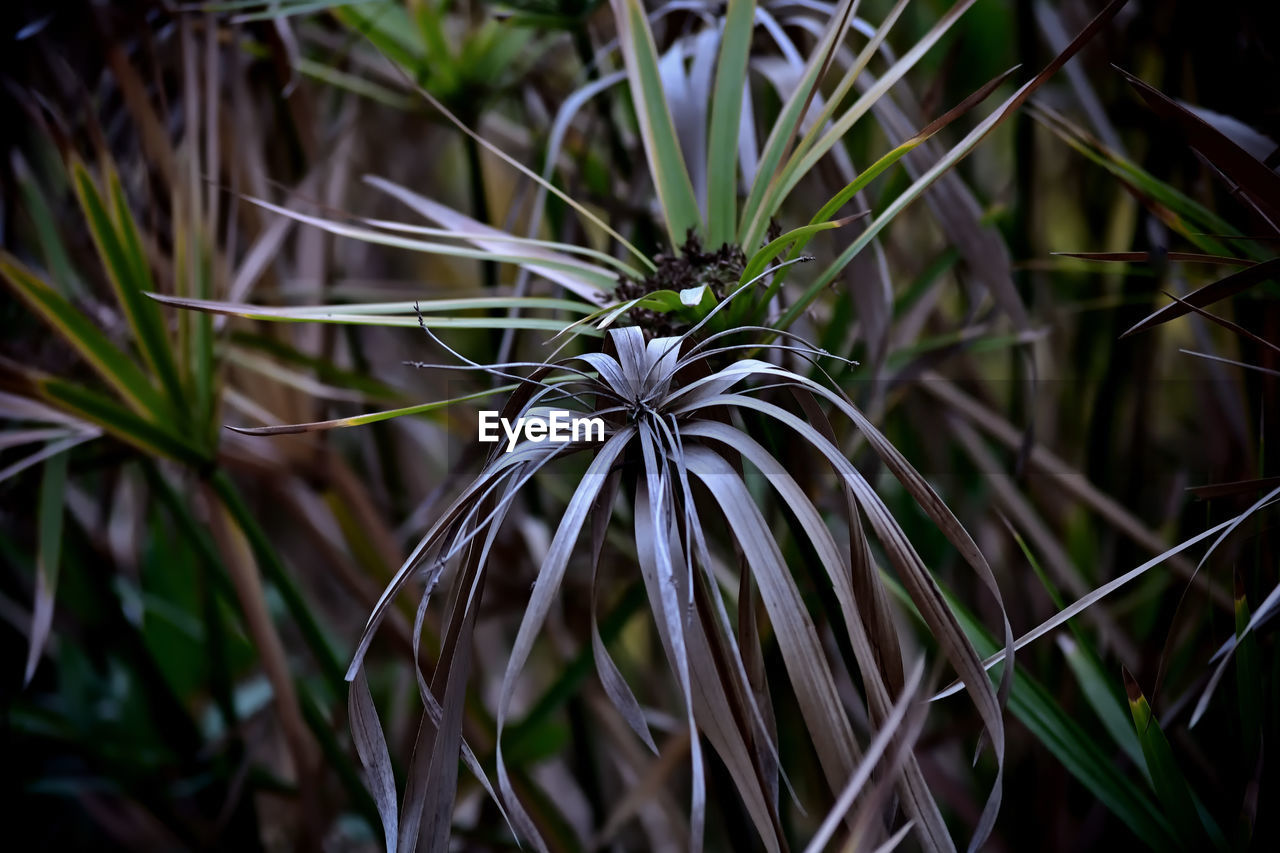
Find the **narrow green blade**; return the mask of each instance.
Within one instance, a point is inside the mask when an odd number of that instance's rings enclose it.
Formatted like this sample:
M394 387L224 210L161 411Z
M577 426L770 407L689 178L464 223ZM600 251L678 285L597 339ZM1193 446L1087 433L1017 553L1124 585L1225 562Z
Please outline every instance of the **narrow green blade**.
M717 66L708 143L708 226L709 244L713 248L735 239L737 227L737 149L742 107L742 100L755 21L755 0L729 0L725 15L724 30Z
M151 288L151 277L140 238L117 177L112 172L107 179L110 209L82 162L74 159L71 165L72 182L100 257L140 350L172 401L180 401L183 395L167 334L157 308L145 298L144 293Z
M152 417L168 417L171 410L147 376L129 355L114 345L90 319L58 293L55 289L7 253L0 252L0 278L6 280L24 302L47 323L55 329L136 412Z
M619 38L647 158L664 214L672 247L677 248L684 243L689 229L701 234L703 228L700 211L663 91L656 49L645 11L639 0L611 0L619 33Z

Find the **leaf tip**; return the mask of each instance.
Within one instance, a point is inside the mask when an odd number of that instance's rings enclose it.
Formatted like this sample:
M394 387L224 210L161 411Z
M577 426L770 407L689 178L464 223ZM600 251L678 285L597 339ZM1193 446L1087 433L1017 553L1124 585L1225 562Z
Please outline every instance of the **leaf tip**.
M1135 705L1144 700L1142 691L1138 684L1127 668L1122 665L1121 669L1127 697L1130 704Z

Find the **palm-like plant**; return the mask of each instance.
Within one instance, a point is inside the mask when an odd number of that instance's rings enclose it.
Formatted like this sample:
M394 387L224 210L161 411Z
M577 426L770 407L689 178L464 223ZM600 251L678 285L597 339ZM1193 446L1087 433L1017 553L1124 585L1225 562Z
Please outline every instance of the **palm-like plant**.
M824 381L823 353L789 331L860 251L1015 109L1120 7L1112 2L1062 54L924 170L839 253L791 294L783 286L816 233L849 223L840 211L874 180L998 88L1000 77L856 174L803 225L782 235L771 229L804 178L953 25L972 3L962 0L850 104L845 103L902 10L900 2L851 59L844 53L857 2L840 2L758 152L741 146L743 95L758 17L751 0L730 0L706 64L714 60L714 95L701 111L675 120L670 105L673 60L659 53L639 0L613 0L618 42L668 249L652 259L598 215L455 120L460 128L578 212L590 234L615 240L626 260L595 248L509 234L379 178L369 180L436 224L430 227L372 219L342 221L259 202L295 220L369 243L513 265L559 286L576 298L484 297L365 305L271 308L181 299L174 304L261 319L419 326L461 361L451 369L483 371L510 382L482 394L508 394L502 416L539 418L553 402L608 419L603 445L522 443L511 453L494 452L414 549L374 609L348 672L353 732L383 819L389 849L443 845L449 833L459 753L488 788L482 764L461 739L462 706L471 666L471 644L494 543L519 494L548 466L578 452L590 454L545 553L508 662L497 707L497 793L515 833L541 846L539 827L519 799L503 762L502 733L516 685L589 517L594 578L612 517L624 515L630 497L636 561L692 738L692 845L700 846L707 797L701 733L719 753L766 848L786 848L778 804L780 756L760 664L760 633L754 603L759 594L827 781L835 793L863 778L881 750L863 755L816 628L781 549L745 479L751 469L769 481L810 564L835 593L834 617L850 645L869 718L876 727L903 721L892 698L907 689L898 634L864 521L974 703L997 761L996 777L970 844L982 845L998 814L1004 738L1001 704L1013 667L1006 666L997 691L962 625L893 515L843 449L821 401L847 420L971 566L999 604L999 590L982 554L929 485L833 382ZM438 582L453 577L441 655L430 680L418 675L424 711L401 808L380 726L362 671L365 652L390 603L424 565L425 586L418 609L419 628ZM434 332L450 328L546 329L583 350L568 357L483 364L449 350ZM888 778L927 849L950 849L951 837L903 732L880 732L898 740ZM836 532L769 441L799 441L841 484ZM654 747L642 708L611 658L593 619L592 639L598 673L611 702L641 740ZM347 426L419 411L434 403L355 418L251 431L276 432ZM872 796L849 824L879 838L884 832ZM729 620L724 566L736 563L738 625ZM743 151L753 164L744 203L738 192ZM512 316L455 316L461 311L508 308ZM1013 635L1003 618L1004 658L1011 663ZM454 115L427 90L418 91L448 118Z

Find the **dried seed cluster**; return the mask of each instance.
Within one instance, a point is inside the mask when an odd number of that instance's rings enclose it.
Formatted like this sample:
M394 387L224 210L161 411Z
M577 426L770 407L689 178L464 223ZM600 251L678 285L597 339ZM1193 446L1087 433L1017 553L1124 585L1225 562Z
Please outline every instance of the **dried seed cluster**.
M702 285L709 286L717 300L723 299L739 281L746 264L746 256L739 246L727 242L712 252L705 251L699 238L691 228L677 255L660 254L654 260L657 269L647 278L639 281L625 277L621 277L614 296L621 301L634 299L659 290L681 290ZM677 331L670 315L642 308L632 309L629 315L634 323L642 328L648 337L672 335Z

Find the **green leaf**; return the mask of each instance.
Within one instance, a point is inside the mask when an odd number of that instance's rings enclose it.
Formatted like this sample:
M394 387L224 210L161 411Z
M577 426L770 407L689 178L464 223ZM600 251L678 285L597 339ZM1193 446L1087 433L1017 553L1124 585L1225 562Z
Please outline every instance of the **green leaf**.
M849 23L856 1L843 0L832 13L826 35L816 48L803 76L775 122L765 144L744 210L747 212L739 226L738 243L745 247L757 245L773 212L764 205L766 191L772 187L783 158L788 150L817 87L826 71L831 58Z
M366 303L284 306L265 306L205 299L191 299L151 293L150 297L163 304L220 314L258 319L279 318L301 319L315 315L339 314L353 316L375 316L439 313L455 311L517 308L521 310L553 310L584 314L590 314L595 310L591 305L575 300L535 297L485 297Z
M818 232L840 227L860 217L855 215L836 220L812 222L808 225L797 228L775 239L756 252L749 260L740 279L744 283L755 280L763 274L768 264L774 260L788 244L794 244L787 260L796 262L800 257L800 249ZM758 311L765 310L782 285L789 267L783 267L775 272L772 280L764 292L754 302L754 308Z
M316 12L328 11L338 6L377 3L385 4L387 0L300 0L300 2L270 2L266 0L231 0L231 2L223 2L204 4L199 7L202 12L234 12L246 9L257 9L236 16L232 22L236 24L247 23L264 20L271 20Z
M716 306L715 296L705 284L677 291L666 289L653 291L643 296L605 307L577 321L564 330L576 329L581 324L594 323L597 330L606 329L625 314L636 308L649 310L659 313L669 313L675 311L682 311L702 317Z
M128 321L140 351L161 382L171 401L178 402L183 396L167 334L157 308L143 296L151 287L151 278L141 241L117 177L112 171L108 176L108 194L111 210L107 206L83 163L73 159L71 166L72 181L101 260L115 291L118 302Z
M190 392L190 419L194 429L203 433L203 440L209 447L217 444L218 424L214 416L217 406L215 340L212 317L207 312L191 315L185 314L179 317L178 330L179 351L183 358L183 375ZM204 235L194 229L175 227L174 256L175 269L190 273L179 277L189 280L187 291L202 299L212 294L213 257L206 245Z
M422 59L422 68L426 69L433 79L436 91L453 92L457 90L459 82L457 64L444 30L444 5L428 2L414 3L410 7L416 14L419 32L425 49Z
M768 192L764 197L761 210L775 210L801 180L849 131L858 120L869 111L875 102L881 97L919 61L971 6L974 0L959 0L921 37L842 115L814 142L813 137L824 129L825 122L821 120L815 123L789 160L772 178ZM890 15L861 53L845 79L851 84L852 78L870 58L880 40L884 38L896 17ZM752 238L762 232L760 228L764 221L757 211L756 230L747 236ZM916 139L920 141L940 129L939 125L919 134ZM982 89L983 97L995 87L989 84ZM833 97L828 109L833 110L839 97ZM899 3L894 12L900 12L905 3ZM965 103L972 107L973 99L966 99Z
M1142 789L1120 773L1111 757L1099 749L1094 736L1083 728L1025 668L1020 668L1009 695L1009 709L1032 734L1098 801L1119 818L1153 851L1176 847L1171 827ZM999 646L977 619L951 595L943 590L947 603L973 643L984 655L998 651ZM914 613L915 609L906 592L895 579L883 574L884 581L894 596Z
M213 450L202 448L187 436L142 418L106 395L56 377L35 375L33 370L27 377L39 397L77 418L96 424L116 438L140 450L145 454L170 458L197 467L204 467L213 456Z
M1138 767L1146 774L1141 748L1122 700L1114 689L1112 680L1108 678L1097 656L1084 634L1073 620L1067 623L1074 638L1063 635L1057 636L1057 643L1090 705L1108 733ZM1022 536L1010 523L1006 525L1039 580L1048 593L1056 609L1060 611L1066 608L1066 603Z
M343 71L321 62L300 57L295 61L294 68L300 73L334 87L402 111L409 111L417 106L417 101L392 89L373 82L353 73Z
M260 306L247 304L180 298L151 293L147 295L158 302L177 307L256 320L279 322L322 323L413 328L423 324L432 328L471 329L500 329L515 328L561 332L568 326L566 321L547 318L497 316L468 317L400 315L382 313L384 306L377 306L371 311L361 311L362 306L348 305L293 307ZM596 335L592 329L574 329L577 334Z
M369 40L377 50L402 68L416 81L420 78L422 46L419 31L413 24L405 7L399 3L387 2L368 12L356 5L332 9L332 14L346 26Z
M816 221L783 234L756 251L748 261L740 278L742 284L760 275L765 269L788 245L795 243L798 247L793 249L791 257L798 257L800 244L807 243L807 239L816 233L841 227L857 217L847 217L837 220L830 220L824 216L824 221Z
M809 227L827 222L845 204L893 165L922 142L924 138L916 137L906 141L884 155L860 174L827 202L812 218ZM767 306L782 285L786 278L786 271L779 271L767 290L757 302L757 306ZM821 229L815 227L813 231L801 235L788 255L789 260L797 259L813 233Z
M1121 700L1096 657L1086 646L1061 634L1058 638L1059 646L1089 704L1108 733L1150 781L1140 744Z
M1225 850L1227 846L1219 828L1209 815L1202 811L1174 757L1169 743L1140 688L1127 670L1122 670L1131 713L1152 782L1165 814L1177 831L1179 839L1184 847L1201 848L1205 841L1212 841L1217 850Z
M156 418L167 417L171 410L147 376L129 355L114 345L86 315L71 304L52 287L7 253L0 252L0 274L35 313L56 330L89 364L136 412Z
M1236 635L1236 670L1238 709L1240 718L1243 755L1245 759L1244 766L1249 766L1258 756L1260 747L1262 710L1259 686L1262 682L1257 641L1255 633L1246 631L1252 616L1241 575L1237 569L1234 574L1235 595L1234 600Z
M755 0L729 0L726 11L720 54L718 59L711 111L708 145L708 228L709 246L716 247L735 239L737 228L737 149L741 118L742 100L755 21Z
M51 274L53 283L58 292L68 299L80 295L82 287L73 270L72 265L51 211L42 191L32 175L25 161L20 155L14 154L14 174L22 192L26 211L35 228L36 236L41 248L45 263Z
M1065 118L1040 103L1030 109L1030 114L1072 148L1122 181L1128 191L1136 197L1164 223L1202 251L1214 255L1235 255L1222 240L1208 235L1225 235L1244 249L1255 261L1267 258L1258 246L1250 241L1238 242L1239 231L1227 221L1169 184L1162 181L1124 157L1106 147Z
M786 329L821 294L852 259L859 252L908 205L914 201L945 172L952 168L1001 123L1011 115L1051 76L1065 64L1104 26L1115 16L1127 0L1112 0L1081 31L1072 42L1031 79L1021 86L916 180L878 215L846 250L826 268L775 324L777 328ZM934 132L931 126L921 133Z
M474 31L470 39L464 44L460 61L464 78L471 80L484 81L492 85L519 73L522 67L516 64L517 58L534 37L534 31L514 27L492 19L486 21Z
M656 50L645 11L639 0L611 0L619 33L619 39L646 154L663 211L672 248L684 244L689 228L701 233L703 228L700 211L663 91Z
M37 569L28 653L24 675L24 686L30 683L47 640L51 626L60 560L64 511L64 499L69 453L64 450L45 461L39 496L38 523L38 546Z
M324 421L252 428L230 427L233 431L247 435L270 435L291 434L359 426L404 416L422 414L446 408L454 404L486 398L512 392L520 386L514 384L509 384L454 398L422 404Z

